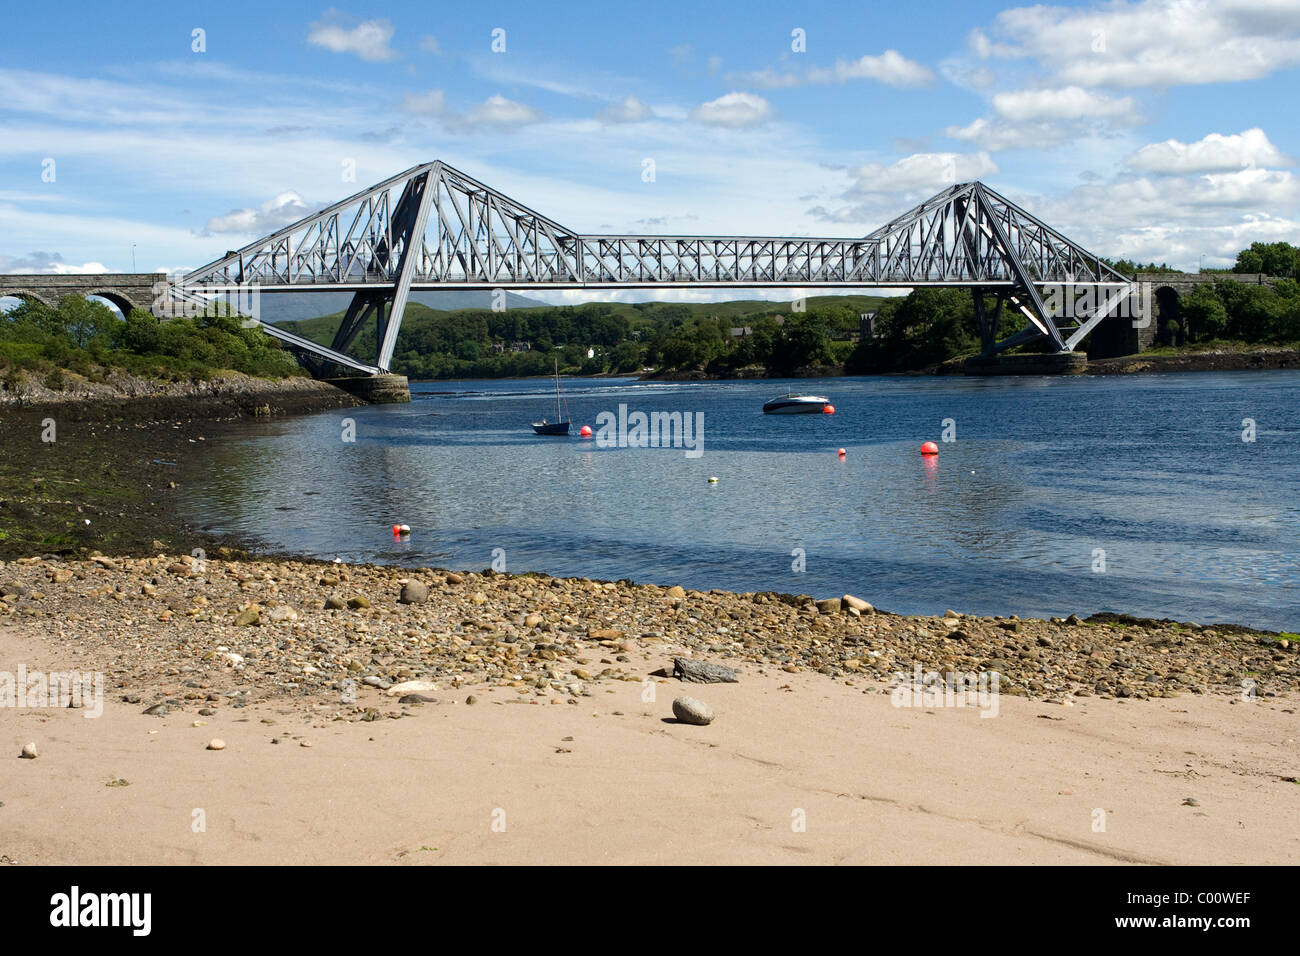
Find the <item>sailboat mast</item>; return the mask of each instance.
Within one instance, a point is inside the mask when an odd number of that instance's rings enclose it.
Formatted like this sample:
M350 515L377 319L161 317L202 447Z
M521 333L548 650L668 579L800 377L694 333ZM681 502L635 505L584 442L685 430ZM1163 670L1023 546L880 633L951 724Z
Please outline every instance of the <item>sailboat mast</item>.
M564 419L561 412L561 399L558 375L558 358L555 361L555 383L557 395L557 421L563 421Z

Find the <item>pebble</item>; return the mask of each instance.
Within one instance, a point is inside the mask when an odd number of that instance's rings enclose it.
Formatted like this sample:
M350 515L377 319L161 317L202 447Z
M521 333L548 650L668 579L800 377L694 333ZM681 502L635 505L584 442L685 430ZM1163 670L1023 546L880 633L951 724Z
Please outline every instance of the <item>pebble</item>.
M35 743L31 742L24 745L21 750L20 755L21 759L36 759L38 756L38 751Z
M214 751L218 751L226 749L226 745L225 741L219 738L214 738L209 741L206 749Z
M429 590L428 585L419 581L411 580L402 585L398 601L403 604L422 604L428 602Z
M695 725L709 725L714 719L714 713L708 705L697 699L686 696L682 696L675 699L672 704L672 708L674 715L680 722Z

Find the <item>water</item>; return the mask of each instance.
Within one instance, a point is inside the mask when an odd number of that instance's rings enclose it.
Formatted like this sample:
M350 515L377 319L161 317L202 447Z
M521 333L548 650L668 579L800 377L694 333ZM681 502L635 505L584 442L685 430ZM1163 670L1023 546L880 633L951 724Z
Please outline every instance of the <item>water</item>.
M1103 611L1300 631L1300 372L1154 374L1130 377L886 378L660 384L615 380L565 382L575 429L626 402L631 410L704 412L703 455L694 459L679 448L599 448L594 440L535 437L529 422L555 413L553 382L545 380L416 384L411 405L368 407L245 426L214 443L200 470L188 465L182 505L195 524L242 535L263 547L331 559L482 570L503 554L507 569L709 588L862 596L882 608L906 613L967 612L1048 616ZM835 415L763 416L762 402L789 389L829 396ZM938 440L948 418L955 420L957 442L941 444L937 461L918 454L922 440ZM356 443L342 442L344 418L355 419ZM1258 423L1255 443L1241 440L1246 417ZM393 539L394 522L412 525L410 540Z

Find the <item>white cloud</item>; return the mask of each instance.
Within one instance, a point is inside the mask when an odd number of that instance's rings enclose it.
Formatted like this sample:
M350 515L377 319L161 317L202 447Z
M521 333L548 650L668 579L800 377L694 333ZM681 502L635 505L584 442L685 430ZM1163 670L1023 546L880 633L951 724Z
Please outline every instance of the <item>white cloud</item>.
M1185 143L1172 139L1144 146L1125 161L1129 167L1137 171L1161 174L1177 174L1223 172L1255 167L1289 165L1290 161L1279 152L1261 128L1253 128L1234 135L1212 133L1193 143Z
M431 35L424 35L419 42L418 46L421 51L440 55L442 51L439 43L435 36Z
M1240 170L1196 176L1137 177L1078 186L1058 199L1008 197L1023 204L1041 218L1099 255L1169 263L1181 268L1195 268L1204 254L1208 265L1225 264L1252 241L1292 240L1300 231L1300 181L1290 171Z
M933 81L934 75L930 69L915 61L908 59L896 50L888 49L879 56L865 55L854 61L839 60L831 70L813 69L809 74L809 82L836 82L841 83L857 79L871 79L894 87L917 87L926 85Z
M1160 87L1251 80L1300 64L1300 5L1284 0L1146 0L1134 3L1118 0L1104 5L1084 8L1041 5L1005 10L996 17L992 30L996 41L977 30L970 39L977 55L999 57L1031 57L1065 82L1088 86L1123 87Z
M229 233L259 235L271 233L323 207L319 204L312 206L305 203L297 193L288 190L263 203L259 209L239 209L208 220L205 229L206 233Z
M349 30L336 23L319 22L312 24L307 39L310 44L322 47L336 53L354 53L366 61L391 61L399 55L389 46L395 30L390 20L377 19L362 22Z
M855 181L849 195L862 196L876 194L931 194L956 183L980 179L998 173L998 167L986 152L967 154L948 152L916 153L890 164L870 163L855 167L850 173Z
M972 143L988 151L1051 147L1064 140L1069 130L1065 125L1042 122L1021 123L1015 124L983 118L977 118L965 127L951 126L945 128L944 133L952 138Z
M426 116L442 116L446 110L446 99L443 90L431 90L424 93L409 93L402 101L401 108L404 112Z
M755 94L739 92L732 92L695 108L690 114L692 119L705 124L736 128L750 127L762 124L770 120L773 115L772 107L764 98Z
M522 126L540 122L545 119L544 114L529 106L507 99L497 93L462 115L447 117L448 128L459 129L496 128L501 129Z
M1002 117L1013 122L1044 120L1070 120L1092 118L1118 118L1131 122L1136 116L1138 104L1130 97L1113 98L1074 86L1059 89L1029 89L995 94L992 99L993 109Z
M105 273L109 271L106 266L98 262L88 262L79 265L65 262L60 254L40 251L33 251L26 256L14 257L0 254L0 274L47 274L72 275Z
M856 80L872 80L904 89L929 85L934 79L934 72L918 62L908 59L896 50L890 49L878 56L865 55L855 60L839 60L831 67L812 67L802 76L793 72L783 72L769 67L756 71L729 74L727 79L736 84L768 89L790 88L805 85L843 84Z
M648 107L633 95L629 95L623 100L601 111L597 116L600 121L607 124L637 122L650 118L651 112Z

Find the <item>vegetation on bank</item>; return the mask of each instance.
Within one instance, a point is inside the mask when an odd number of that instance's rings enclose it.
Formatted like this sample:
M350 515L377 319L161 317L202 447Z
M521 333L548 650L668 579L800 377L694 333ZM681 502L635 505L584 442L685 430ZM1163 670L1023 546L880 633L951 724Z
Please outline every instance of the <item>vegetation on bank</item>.
M64 387L64 372L72 372L92 381L103 381L115 369L149 379L168 381L205 380L227 369L269 379L304 374L292 356L258 328L242 328L241 317L215 309L200 316L160 321L146 310L134 309L123 319L103 303L78 296L67 296L55 308L29 300L0 315L0 377L6 390L14 390L24 378L33 378L58 391Z
M518 377L550 374L556 360L565 374L630 374L644 369L726 376L741 374L791 375L805 369L860 374L917 370L978 353L980 345L973 298L967 289L920 288L903 297L825 296L806 298L798 312L790 302L746 301L715 303L592 303L576 306L440 311L418 304L408 304L394 354L393 371L417 379ZM1217 271L1215 281L1182 297L1176 317L1161 315L1158 342L1187 348L1292 345L1300 341L1300 287L1293 277L1271 286L1234 281L1234 274L1262 272L1286 278L1300 270L1300 249L1280 242L1254 244L1240 253L1232 270ZM330 344L343 316L339 313L283 326L323 344ZM1167 265L1123 260L1110 263L1129 276L1178 271ZM1019 311L1004 307L1000 317L1000 338L1020 330L1028 321ZM351 348L354 355L374 355L376 329L364 328ZM996 301L989 296L984 304L991 315Z

